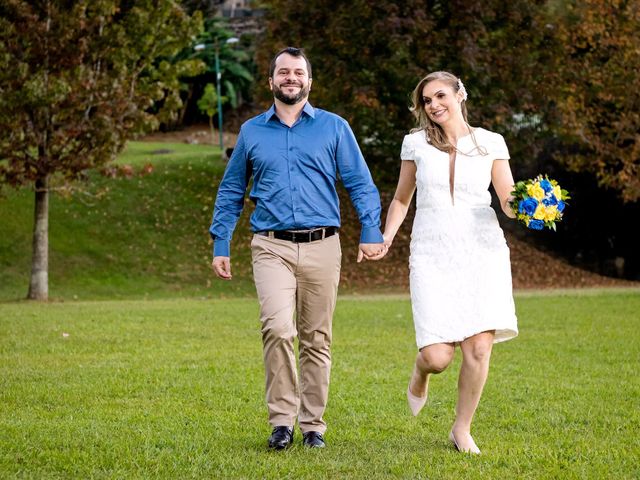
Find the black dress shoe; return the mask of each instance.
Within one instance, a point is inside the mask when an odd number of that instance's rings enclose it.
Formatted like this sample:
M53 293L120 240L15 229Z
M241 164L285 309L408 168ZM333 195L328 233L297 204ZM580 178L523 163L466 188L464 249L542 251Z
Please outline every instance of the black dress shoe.
M312 431L303 433L303 445L307 447L314 448L325 448L325 443L322 434L314 431Z
M271 435L268 441L269 448L277 450L281 450L287 448L292 444L293 440L293 427L281 426L276 426L273 430Z

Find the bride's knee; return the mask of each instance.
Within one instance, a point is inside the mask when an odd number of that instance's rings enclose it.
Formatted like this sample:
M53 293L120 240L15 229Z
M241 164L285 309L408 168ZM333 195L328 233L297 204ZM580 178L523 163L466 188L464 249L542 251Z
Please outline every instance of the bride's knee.
M491 347L478 346L474 346L474 348L463 351L463 361L469 363L485 365L490 361L491 351Z
M446 369L450 364L453 358L453 352L431 349L427 347L420 350L420 358L424 368L431 373L440 373Z
M489 362L492 350L492 337L484 336L483 337L477 336L477 338L472 337L466 341L460 346L463 354L463 362L478 364L486 364Z

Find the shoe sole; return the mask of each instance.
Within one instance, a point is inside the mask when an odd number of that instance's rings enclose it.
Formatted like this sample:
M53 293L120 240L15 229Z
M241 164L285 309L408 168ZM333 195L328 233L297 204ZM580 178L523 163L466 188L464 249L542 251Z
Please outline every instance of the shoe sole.
M284 450L291 447L293 442L290 442L285 445L268 445L268 447L269 449L278 451L280 450Z

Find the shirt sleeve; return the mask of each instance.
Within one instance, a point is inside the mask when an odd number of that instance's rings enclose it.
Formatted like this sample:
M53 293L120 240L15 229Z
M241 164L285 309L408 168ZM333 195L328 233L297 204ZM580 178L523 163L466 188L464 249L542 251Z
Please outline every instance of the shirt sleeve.
M370 172L351 129L347 122L342 120L338 133L338 140L336 152L336 163L344 185L349 194L362 226L360 243L380 243L384 241L380 228L381 205L379 193L374 183Z
M415 161L415 145L410 135L405 135L402 144L400 156L401 160Z
M230 241L244 205L244 198L251 172L248 160L242 128L219 187L215 203L212 223L209 231L214 243L213 256L230 256Z

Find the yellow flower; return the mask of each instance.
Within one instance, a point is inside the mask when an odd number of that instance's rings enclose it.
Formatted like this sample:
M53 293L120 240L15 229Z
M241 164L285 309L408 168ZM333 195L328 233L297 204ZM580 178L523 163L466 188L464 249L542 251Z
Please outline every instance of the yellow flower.
M545 218L546 212L546 208L543 204L539 204L536 209L534 213L533 218L539 220L544 220Z
M536 183L528 185L527 186L527 194L537 200L540 201L544 198L545 194L544 190L542 188L538 182L536 182Z
M554 221L557 215L557 206L553 205L550 206L547 206L545 209L544 216L544 220L547 221Z
M552 192L555 197L559 200L561 199L561 188L559 185L555 185L552 191Z

